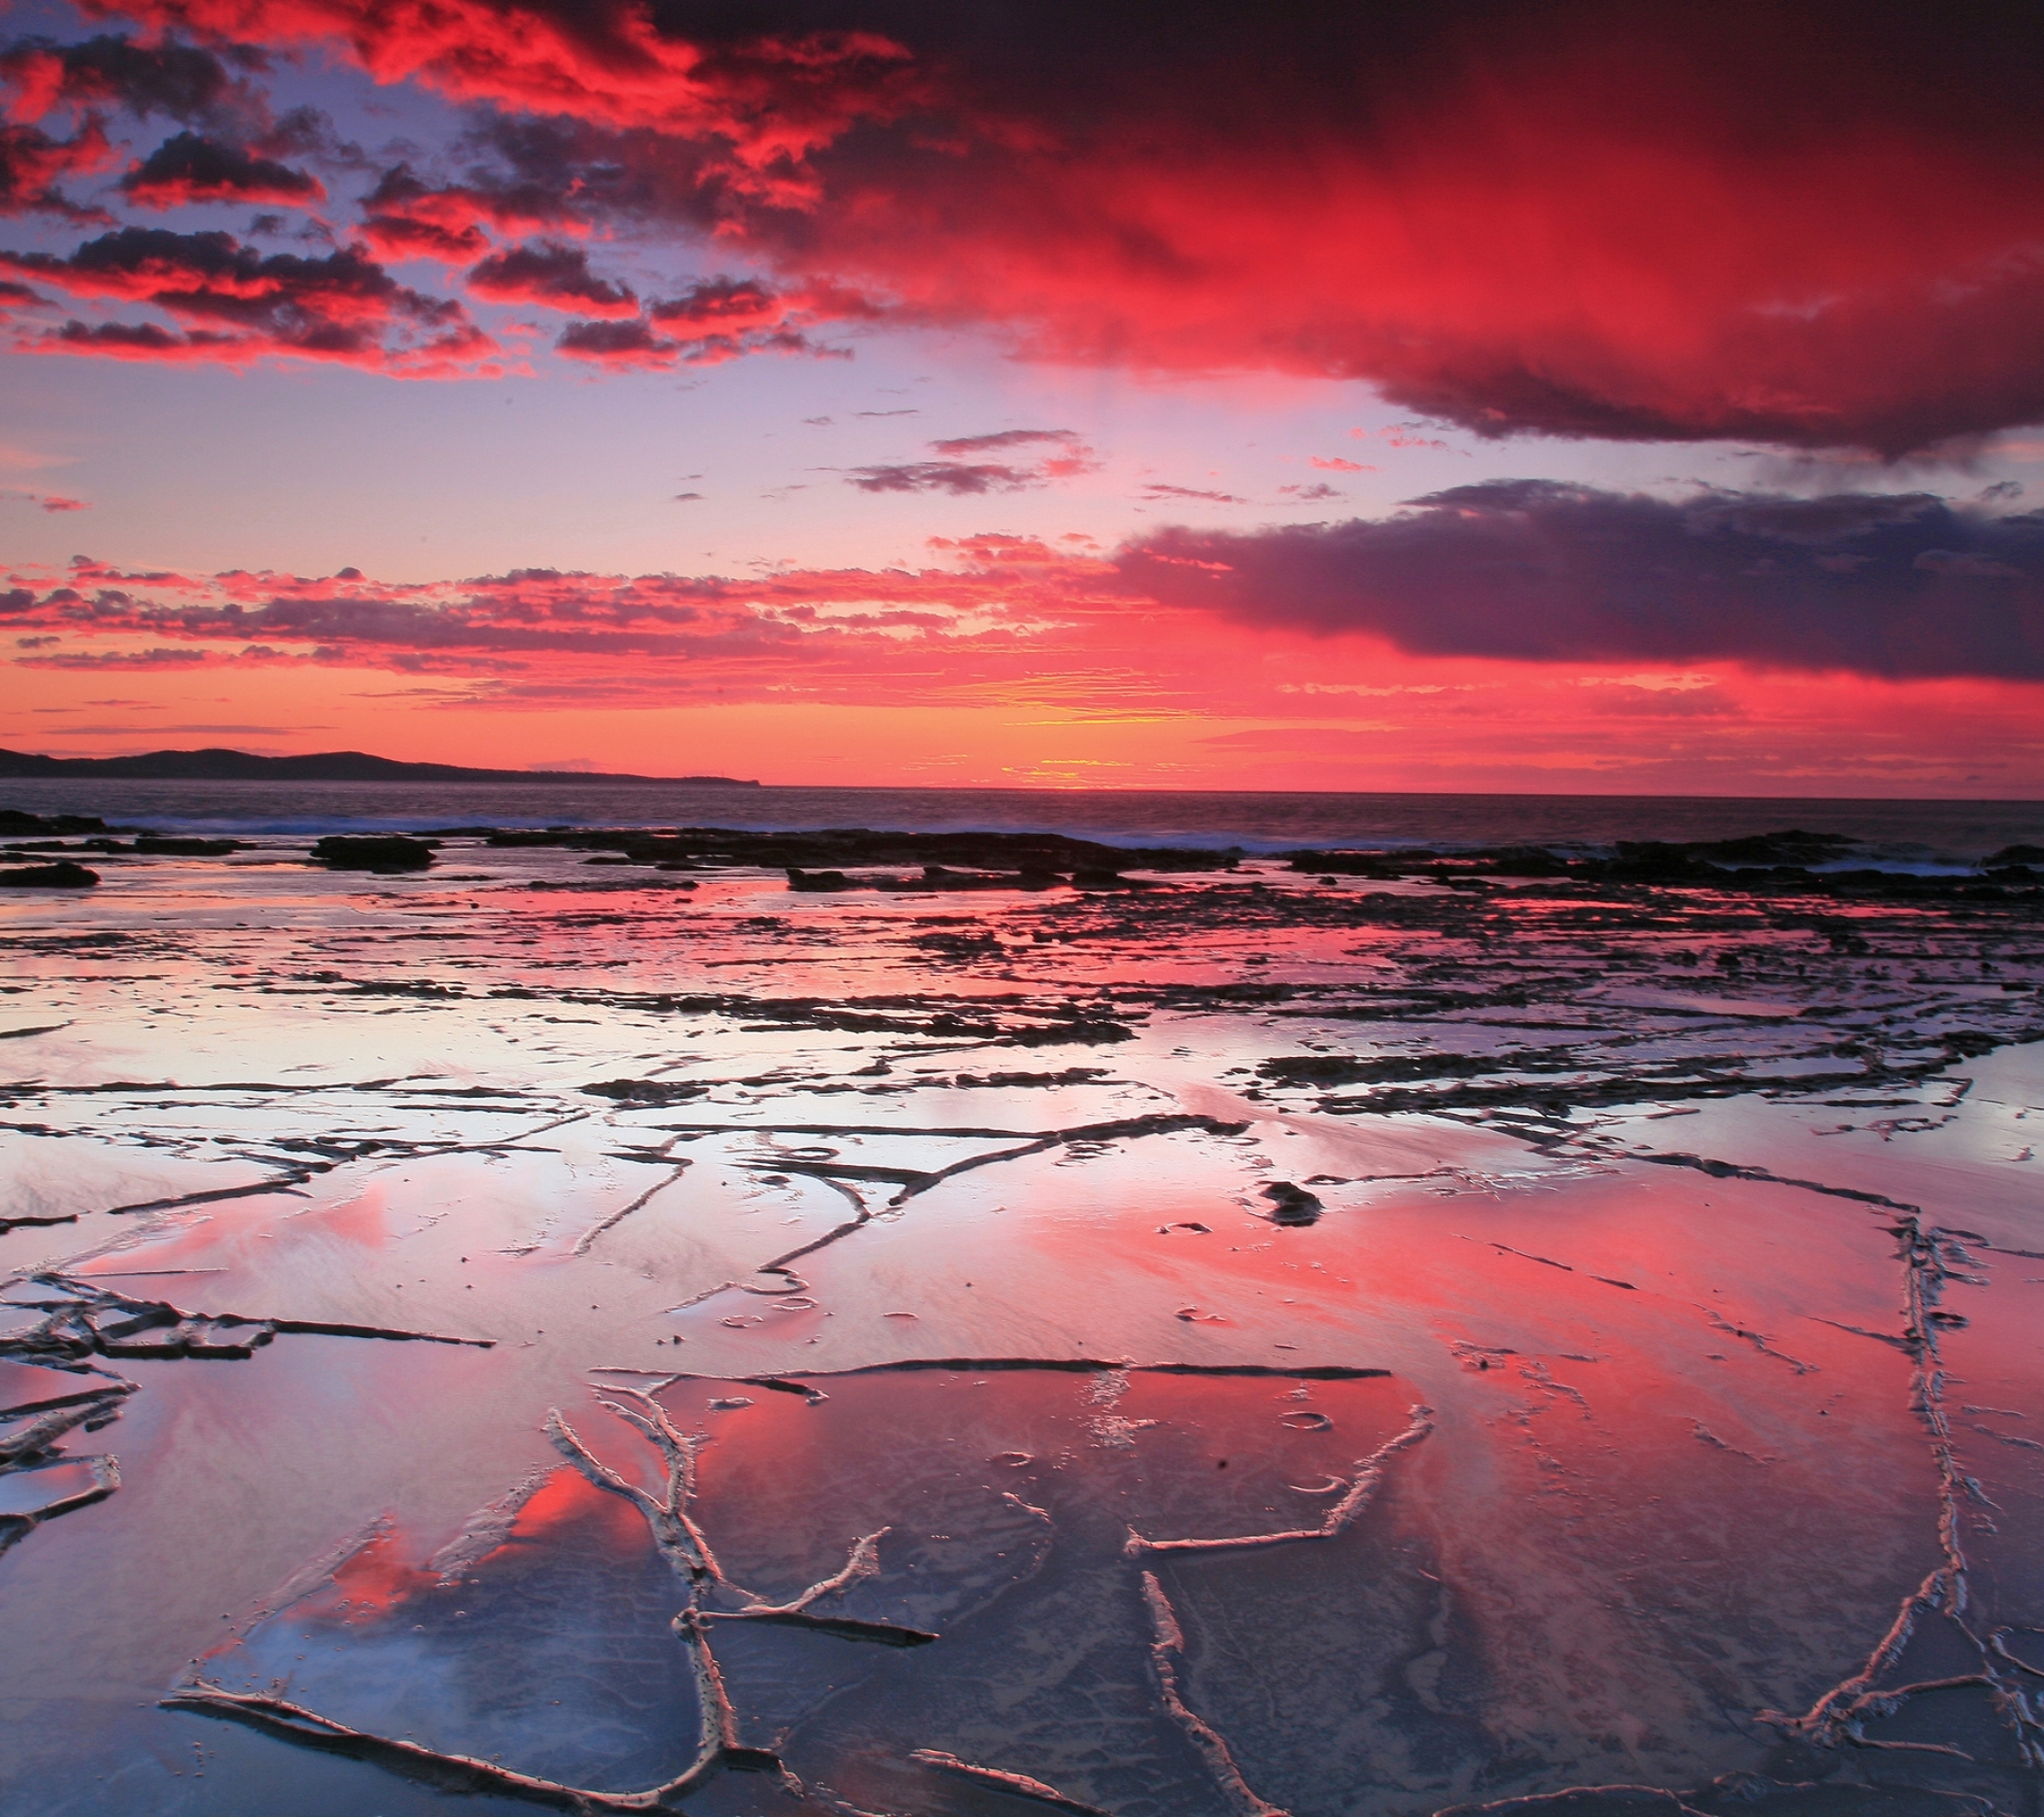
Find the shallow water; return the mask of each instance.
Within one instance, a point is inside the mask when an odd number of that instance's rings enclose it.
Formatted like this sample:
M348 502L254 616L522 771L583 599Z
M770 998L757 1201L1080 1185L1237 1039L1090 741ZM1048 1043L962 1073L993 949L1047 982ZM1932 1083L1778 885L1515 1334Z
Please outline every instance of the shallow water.
M0 1297L0 1807L10 1812L306 1814L619 1808L665 1784L672 1808L720 1812L1424 1813L1503 1801L1854 1814L2038 1809L2044 1682L2044 959L2032 897L1851 902L1568 884L1483 891L1315 880L1260 863L1130 893L799 894L763 872L590 873L574 852L449 842L429 873L379 879L309 870L288 841L220 859L127 859L91 894L2 900Z

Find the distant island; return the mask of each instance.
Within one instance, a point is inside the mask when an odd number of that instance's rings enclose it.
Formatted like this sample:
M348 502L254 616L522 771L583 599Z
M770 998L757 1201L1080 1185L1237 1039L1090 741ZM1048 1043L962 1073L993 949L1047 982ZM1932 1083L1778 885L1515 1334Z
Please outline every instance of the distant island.
M568 770L513 770L397 761L357 751L338 751L273 758L221 748L192 750L162 750L125 757L62 758L0 750L0 779L68 777L166 781L335 782L368 783L556 783L706 785L757 788L759 782L711 775L661 777Z

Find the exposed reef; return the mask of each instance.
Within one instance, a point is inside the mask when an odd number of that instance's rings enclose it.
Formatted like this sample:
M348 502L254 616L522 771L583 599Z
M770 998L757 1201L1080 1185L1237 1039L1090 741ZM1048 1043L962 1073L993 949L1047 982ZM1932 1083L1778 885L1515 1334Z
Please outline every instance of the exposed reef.
M2040 1817L2044 1767L2044 902L2018 847L1965 874L1853 876L1859 855L1807 834L1594 853L1153 852L1035 836L651 829L191 839L12 816L9 850L107 866L91 895L9 894L0 940L0 1584L12 1645L0 1651L0 1808L106 1817L426 1817L444 1809L951 1817L1055 1810L1119 1816Z

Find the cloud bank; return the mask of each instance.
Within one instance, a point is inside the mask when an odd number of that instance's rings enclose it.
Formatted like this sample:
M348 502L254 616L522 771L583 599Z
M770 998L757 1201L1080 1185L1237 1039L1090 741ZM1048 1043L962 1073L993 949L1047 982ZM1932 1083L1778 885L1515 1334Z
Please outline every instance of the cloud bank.
M62 653L30 659L46 665L205 661L256 648L272 659L394 667L528 664L555 657L586 659L629 688L648 662L694 666L740 655L779 665L847 661L871 687L892 689L896 671L933 675L990 654L1036 662L1048 641L1080 662L1089 643L1141 652L1349 644L1338 661L1367 669L1384 646L1411 658L1536 666L1558 673L1710 667L1904 680L2044 682L2044 512L2002 515L1924 492L1804 497L1712 491L1676 500L1540 481L1503 481L1431 494L1392 517L1231 532L1168 527L1097 558L1013 536L934 539L943 564L909 570L790 569L754 578L520 571L455 583L391 585L345 569L328 579L234 573L209 576L129 573L80 558L61 575L0 575L0 617L14 631L64 638ZM975 463L937 462L946 489L967 496L1007 488ZM1309 693L1340 679L1321 654L1300 684Z
M378 173L341 227L380 258L429 256L473 271L505 253L490 236L642 231L749 264L778 291L856 291L901 322L975 326L1029 356L1165 370L1257 369L1362 380L1428 418L1476 433L1755 442L1903 455L2044 420L2044 15L1970 0L1933 9L1885 0L1815 0L1794 9L1573 0L1533 9L1469 0L1192 9L1158 0L966 9L927 0L90 0L110 29L74 45L26 39L0 53L11 135L0 142L0 207L78 211L75 184L103 164L108 121L168 118L223 154L261 140L269 62L314 49L449 103L448 141ZM686 362L694 341L644 316L638 346L587 332L560 350L618 364Z
M1733 662L1767 667L1902 678L1969 676L2044 680L2044 513L1998 515L1927 493L1851 493L1813 499L1757 493L1706 492L1679 501L1538 480L1506 480L1432 493L1394 517L1227 533L1171 528L1126 546L1117 559L1124 583L1140 595L1259 625L1383 637L1405 652L1561 663Z

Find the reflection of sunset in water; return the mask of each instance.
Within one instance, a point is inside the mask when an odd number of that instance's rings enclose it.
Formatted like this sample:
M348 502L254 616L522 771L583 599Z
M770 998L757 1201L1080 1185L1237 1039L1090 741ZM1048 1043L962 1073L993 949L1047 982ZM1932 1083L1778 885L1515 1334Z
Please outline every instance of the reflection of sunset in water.
M1960 1789L2011 1786L2044 1489L2025 1436L2042 1370L2030 1279L2034 983L2006 908L1956 893L1794 914L1731 893L1337 876L1257 858L1131 890L802 893L765 872L706 869L693 892L585 870L573 850L448 844L432 871L346 891L296 864L132 874L92 909L120 945L79 966L50 909L12 906L34 1027L16 1046L2 1346L86 1385L49 1413L57 1456L118 1455L88 1501L9 1528L9 1596L39 1683L116 1690L87 1748L125 1811L197 1782L162 1765L160 1736L192 1734L230 1810L273 1807L286 1777L314 1817L426 1810L446 1760L488 1809L517 1775L608 1799L682 1781L712 1810L789 1773L806 1789L791 1809L1006 1810L1023 1781L1119 1817L1372 1807L1400 1817L1590 1785L1678 1788L1711 1817L1719 1776ZM47 1784L62 1755L34 1741L23 1783Z

